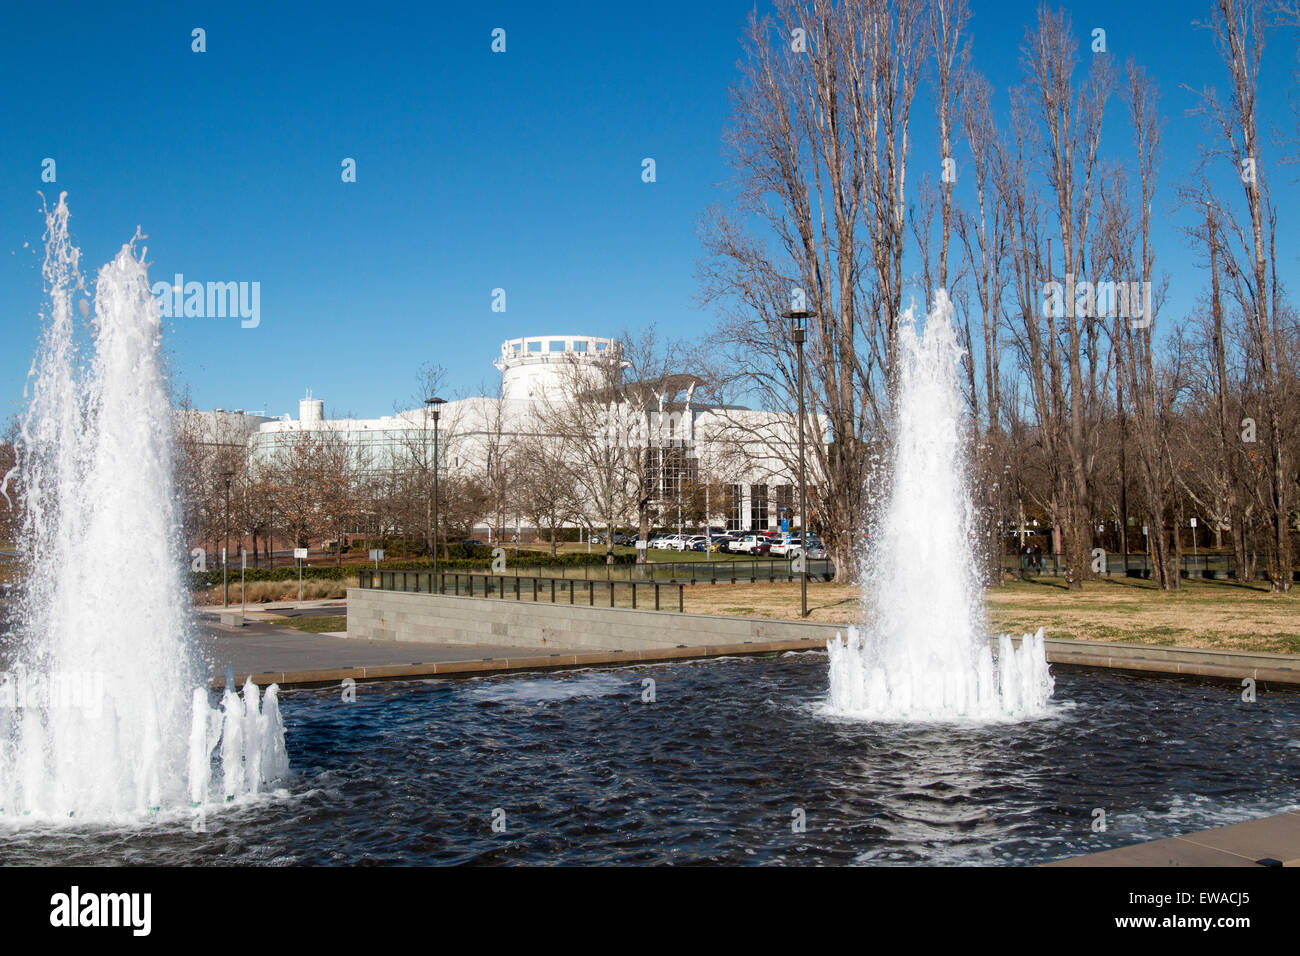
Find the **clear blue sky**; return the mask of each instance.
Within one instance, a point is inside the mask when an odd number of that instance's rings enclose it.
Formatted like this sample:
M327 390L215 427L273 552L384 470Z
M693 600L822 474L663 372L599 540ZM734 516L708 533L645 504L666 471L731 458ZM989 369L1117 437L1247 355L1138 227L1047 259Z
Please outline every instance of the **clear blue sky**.
M16 412L36 340L43 222L37 190L68 192L74 234L90 274L141 226L148 237L151 278L260 282L261 325L243 330L236 319L175 319L167 341L177 385L190 387L196 406L293 411L307 386L335 413L384 414L415 393L417 367L430 360L451 369L450 396L496 381L491 362L504 338L534 334L615 332L656 322L669 336L698 337L714 320L696 307L697 218L708 203L725 196L721 141L748 2L621 4L511 3L263 3L6 5L0 23L0 418ZM1200 132L1180 83L1223 82L1204 33L1189 22L1208 13L1209 0L1070 3L1081 40L1093 26L1106 27L1113 56L1137 55L1161 85L1167 119L1162 201L1172 201L1174 180L1186 172ZM1019 80L1018 47L1035 5L1027 0L972 0L975 63L993 82L1001 108L1008 85ZM1172 308L1187 308L1201 283L1171 221L1159 246L1162 267L1175 273ZM1273 49L1265 115L1284 121L1294 38L1285 36ZM924 100L914 116L918 163L930 157L933 116ZM57 160L57 184L39 180L45 156ZM193 27L206 29L207 53L190 52ZM507 53L491 53L491 30L507 30ZM357 183L340 181L343 157L357 160ZM657 183L641 182L642 157L656 159ZM491 290L506 288L507 312L491 311ZM1116 102L1112 143L1127 145ZM1296 188L1274 177L1279 202Z

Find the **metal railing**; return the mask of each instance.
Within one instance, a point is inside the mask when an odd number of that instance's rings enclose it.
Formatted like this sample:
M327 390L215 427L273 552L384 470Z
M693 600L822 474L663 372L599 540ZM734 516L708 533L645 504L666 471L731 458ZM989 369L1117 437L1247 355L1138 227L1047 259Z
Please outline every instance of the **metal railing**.
M1180 562L1180 577L1226 580L1238 578L1236 557L1230 554L1214 554L1196 555L1184 554ZM1153 573L1153 563L1148 554L1131 554L1126 557L1121 554L1106 554L1104 575L1108 576L1150 578ZM1032 576L1060 576L1065 574L1066 564L1062 556L1047 554L1039 556L1033 564L1020 555L1004 555L1004 567L1013 572L1023 571ZM1262 554L1255 569L1255 580L1267 579L1267 561Z
M587 579L466 572L439 572L436 576L430 571L362 570L358 579L362 589L398 591L412 593L438 593L447 595L620 608L684 611L684 584L653 580Z
M790 581L798 580L799 575L791 560L755 558L689 562L648 562L643 565L583 565L579 566L545 565L511 567L508 559L505 571L460 572L492 577L555 578L562 580L601 581L624 581L701 584ZM834 565L830 559L808 559L808 579L815 581L828 581L834 578Z

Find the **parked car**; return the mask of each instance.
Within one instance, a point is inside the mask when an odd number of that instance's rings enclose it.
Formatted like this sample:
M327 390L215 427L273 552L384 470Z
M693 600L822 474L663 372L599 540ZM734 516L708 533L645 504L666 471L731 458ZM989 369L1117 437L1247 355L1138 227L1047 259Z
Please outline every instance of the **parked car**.
M733 549L738 553L743 553L758 556L767 554L770 550L771 543L765 535L753 533L747 533L741 537L739 541L733 544Z
M729 544L736 539L731 534L724 534L720 535L715 535L712 539L710 550L716 553L724 553L728 551Z
M792 556L798 552L801 546L801 536L798 534L787 534L772 542L770 548L770 554L774 556Z
M689 543L691 536L684 534L675 534L669 536L669 550L684 551L689 550Z
M708 538L703 535L695 535L688 538L685 547L681 550L703 551L707 548Z
M822 541L814 536L810 535L808 541L808 548L807 555L809 558L822 559L827 557L827 552ZM801 541L787 548L785 557L792 558L802 552L803 549Z

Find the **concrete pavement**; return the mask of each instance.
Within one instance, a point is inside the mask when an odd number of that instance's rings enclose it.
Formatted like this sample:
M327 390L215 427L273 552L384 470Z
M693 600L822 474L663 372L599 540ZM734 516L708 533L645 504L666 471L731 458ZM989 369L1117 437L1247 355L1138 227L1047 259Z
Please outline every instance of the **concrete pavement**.
M1300 810L1195 833L1142 843L1046 864L1053 867L1118 867L1139 866L1184 867L1188 866L1241 867L1300 867Z

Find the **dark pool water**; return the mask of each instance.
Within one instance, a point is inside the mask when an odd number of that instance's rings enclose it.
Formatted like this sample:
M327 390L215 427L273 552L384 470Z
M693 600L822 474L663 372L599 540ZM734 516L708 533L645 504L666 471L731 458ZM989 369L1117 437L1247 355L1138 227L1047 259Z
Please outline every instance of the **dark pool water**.
M179 819L114 830L0 828L0 861L23 864L595 864L1028 864L1181 833L1293 808L1300 802L1300 693L1262 690L1253 704L1226 684L1057 670L1056 710L1049 718L1021 724L954 727L848 723L819 715L827 681L825 654L808 653L561 673L359 686L355 703L344 703L338 691L293 691L281 699L294 775L283 794L256 805L209 814L202 833ZM1107 831L1094 833L1095 809L1106 810ZM655 680L655 702L642 702L645 678ZM807 829L794 832L800 810Z

